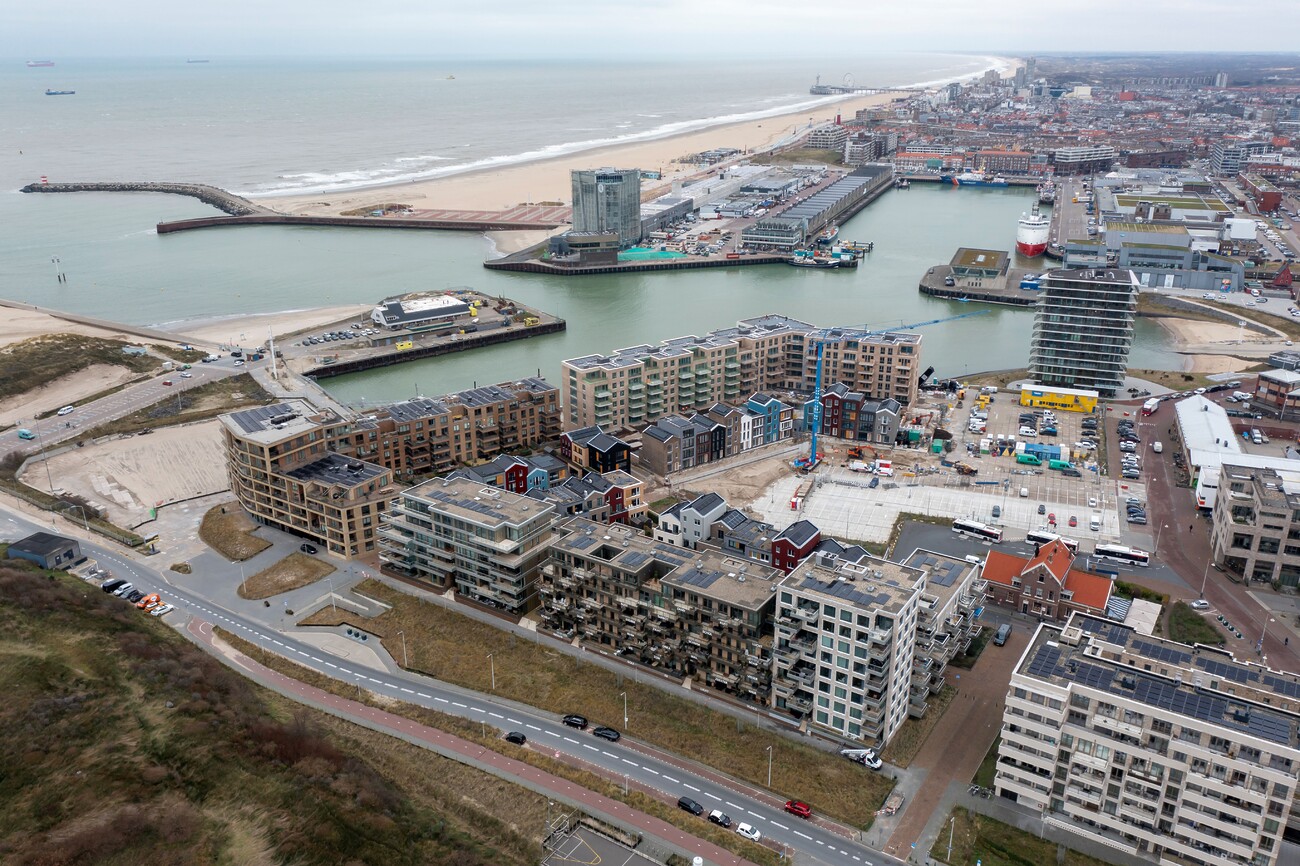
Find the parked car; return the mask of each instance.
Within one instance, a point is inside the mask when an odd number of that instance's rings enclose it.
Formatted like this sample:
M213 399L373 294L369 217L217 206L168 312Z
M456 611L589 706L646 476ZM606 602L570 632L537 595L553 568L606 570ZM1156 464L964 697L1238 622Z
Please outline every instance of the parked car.
M697 802L688 797L679 797L678 804L679 808L694 815L699 816L704 814L704 808Z
M160 596L156 593L152 593L142 597L136 604L137 608L144 609L152 605L155 605L161 602Z
M616 742L621 738L621 734L615 729L605 726L596 726L592 731L593 735L611 742Z
M57 416L65 416L75 411L75 407L71 405L67 405L60 408L57 412Z
M126 581L122 579L113 579L105 582L101 587L102 591L106 593L112 593L123 585Z
M303 542L300 546L300 551L311 555L317 554L318 550L313 544Z
M808 819L812 817L811 807L807 804L801 801L795 800L789 800L784 805L784 811L802 818Z
M159 606L150 611L150 615L156 617L161 617L174 610L174 606L168 603Z
M1078 523L1076 515L1070 515L1068 522L1069 527L1077 527Z
M711 822L719 826L726 828L731 826L731 819L725 813L715 809L708 814L707 819Z
M743 837L752 841L759 841L761 838L761 832L745 822L737 825L736 832Z
M527 740L526 735L520 732L514 731L507 733L504 738L507 742L517 745L524 746Z
M134 588L131 583L124 583L114 590L112 594L117 597L122 597L130 593Z
M586 717L578 714L568 714L563 717L562 721L564 725L582 730L586 729L589 723Z
M1190 602L1190 607L1197 610L1209 609L1209 602L1203 599L1198 599Z
M134 604L144 597L145 594L139 590L133 590L129 593L122 596L128 603Z

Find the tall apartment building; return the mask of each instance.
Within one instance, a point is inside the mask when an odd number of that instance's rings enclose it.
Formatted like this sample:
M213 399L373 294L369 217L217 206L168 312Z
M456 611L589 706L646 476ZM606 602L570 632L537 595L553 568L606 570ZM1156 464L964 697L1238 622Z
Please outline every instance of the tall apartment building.
M557 526L550 550L550 561L542 568L539 589L542 627L566 639L578 635L582 640L614 649L640 663L757 703L766 703L770 681L771 638L766 625L774 602L772 588L782 572L712 549L687 550L658 542L626 526L606 526L575 517Z
M1214 561L1251 580L1280 583L1292 587L1300 586L1300 470L1288 467L1292 461L1278 458L1276 467L1261 467L1235 464L1226 456L1220 470L1217 495L1214 503L1211 539Z
M804 145L809 148L842 151L849 136L849 128L833 122L820 125L812 129L808 134Z
M342 418L326 410L318 410L302 401L238 411L220 417L228 476L232 492L255 521L308 538L334 556L349 558L375 550L380 519L396 489L391 469L332 451L332 432L346 425Z
M915 401L921 364L921 335L906 333L871 333L846 329L822 329L784 316L769 315L740 321L737 327L668 340L656 346L641 345L618 350L610 355L589 355L564 361L562 386L568 427L599 425L609 430L639 429L667 415L703 412L717 402L735 405L756 391L790 391L812 393L815 380L818 342L824 343L823 383L841 382L870 399L893 399L906 406Z
M547 555L555 513L554 505L464 478L437 478L402 491L389 510L380 532L379 559L385 566L438 589L453 588L470 599L515 613L523 613L535 605L534 583Z
M572 230L579 233L617 232L621 248L635 244L641 238L641 218L640 169L601 168L593 170L572 170L571 177L573 209Z
M1214 144L1211 154L1211 171L1216 176L1235 178L1244 170L1251 155L1265 153L1272 149L1268 142L1246 142L1229 139L1221 139Z
M1042 821L1071 832L1093 836L1139 856L1181 866L1218 866L1225 863L1270 866L1279 863L1283 829L1300 827L1295 809L1300 753L1300 677L1234 659L1230 653L1206 647L1193 647L1142 634L1109 620L1076 613L1064 627L1041 625L1014 669L1006 698L994 787L997 793L1042 814Z
M1029 374L1035 383L1096 390L1102 397L1113 397L1122 386L1132 343L1137 302L1138 282L1131 270L1060 269L1050 272L1043 285L1036 309L1030 349Z
M370 409L346 425L340 425L331 432L331 448L343 454L385 465L401 476L440 474L453 470L457 465L487 459L507 450L534 447L561 435L560 391L543 379L532 377L515 382L480 387L435 398L418 398Z
M909 716L922 717L928 708L927 698L943 688L946 663L969 644L973 627L970 620L982 594L976 565L939 554L917 551L906 566L867 555L851 562L833 554L819 553L803 561L777 588L772 699L774 707L807 717L810 723L839 736L886 744Z

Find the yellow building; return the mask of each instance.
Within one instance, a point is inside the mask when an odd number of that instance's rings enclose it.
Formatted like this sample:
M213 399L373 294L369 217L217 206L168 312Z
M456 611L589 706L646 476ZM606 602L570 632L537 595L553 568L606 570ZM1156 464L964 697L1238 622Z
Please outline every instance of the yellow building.
M1099 395L1097 391L1065 388L1051 388L1043 386L1029 385L1021 388L1020 405L1028 407L1090 413L1096 410Z

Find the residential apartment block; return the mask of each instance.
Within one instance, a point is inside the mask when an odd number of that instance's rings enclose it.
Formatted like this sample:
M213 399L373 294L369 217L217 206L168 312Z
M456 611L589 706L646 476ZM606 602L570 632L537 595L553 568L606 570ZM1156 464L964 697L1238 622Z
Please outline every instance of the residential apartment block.
M661 477L747 452L755 448L789 439L793 432L793 409L766 394L756 394L745 404L737 407L717 402L704 412L687 417L669 415L646 427L643 432L642 443L638 458L643 467Z
M841 382L823 389L820 429L827 436L871 443L894 444L899 428L902 406L895 399L871 400L864 393L852 390ZM810 410L813 400L808 400L803 415L805 429L807 429L812 415Z
M1300 586L1300 468L1292 469L1287 466L1291 461L1277 460L1278 466L1268 468L1235 464L1226 455L1219 473L1217 494L1213 507L1211 540L1214 561L1254 581L1277 582L1292 587Z
M336 557L351 558L375 550L380 519L396 489L391 468L340 454L333 450L335 432L347 425L340 417L327 410L318 410L304 402L289 402L231 413L220 417L228 478L237 500L257 522L308 538Z
M579 472L592 471L603 473L619 470L626 472L630 471L631 455L631 446L617 437L607 434L598 426L589 426L563 432L560 437L560 456Z
M527 493L531 498L550 503L555 507L557 516L582 516L598 522L643 525L648 513L648 505L643 498L644 482L626 472L616 470L606 473L591 472L581 477L573 476L548 489L533 489Z
M760 704L766 703L770 680L771 638L767 625L773 604L772 587L781 576L779 571L711 549L687 550L652 540L627 526L606 526L578 517L558 525L550 549L550 561L540 570L541 626L567 639L575 635L596 645L614 648L639 663Z
M668 340L656 346L642 345L621 349L610 355L590 355L563 361L563 393L568 427L599 425L608 430L639 429L667 415L703 412L716 403L737 404L755 392L812 392L815 380L818 343L824 343L823 383L841 383L873 400L893 399L906 406L915 401L921 364L921 335L906 333L874 333L844 329L822 329L784 316L770 315L741 321L736 327Z
M994 786L997 793L1041 814L1044 824L1100 839L1115 847L1161 863L1206 866L1228 863L1267 866L1280 863L1283 828L1300 826L1295 812L1297 773L1300 768L1300 677L1235 660L1230 653L1206 647L1193 647L1142 634L1109 620L1076 613L1064 627L1041 625L1014 669L1006 699Z
M331 448L342 454L378 463L405 477L447 473L459 465L491 458L505 450L534 447L561 435L560 392L542 378L529 378L514 382L480 387L436 398L417 398L371 409L331 432Z
M380 562L389 569L438 589L454 588L457 592L477 602L503 608L512 613L523 613L535 605L534 583L547 554L556 509L552 504L463 478L435 478L403 491L392 504L380 533Z
M1029 361L1029 377L1038 384L1095 390L1105 397L1113 397L1122 388L1133 338L1137 302L1138 280L1129 270L1080 268L1051 270L1043 284L1035 313Z
M943 688L946 662L968 646L974 628L969 621L981 597L977 566L956 558L917 550L905 566L867 555L850 562L833 553L814 553L781 582L777 591L772 699L774 706L807 717L810 723L839 736L885 744L909 716L922 717L928 708L927 698Z

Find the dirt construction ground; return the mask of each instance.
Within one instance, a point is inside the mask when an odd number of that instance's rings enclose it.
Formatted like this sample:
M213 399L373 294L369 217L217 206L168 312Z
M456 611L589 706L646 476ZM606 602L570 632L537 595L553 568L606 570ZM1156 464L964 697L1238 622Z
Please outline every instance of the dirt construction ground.
M151 434L110 440L73 449L49 458L49 477L41 460L31 462L22 477L23 482L39 489L48 489L50 476L57 480L56 488L82 496L105 509L109 520L123 527L133 527L149 519L150 508L228 489L218 421L212 420L186 426L160 429Z

